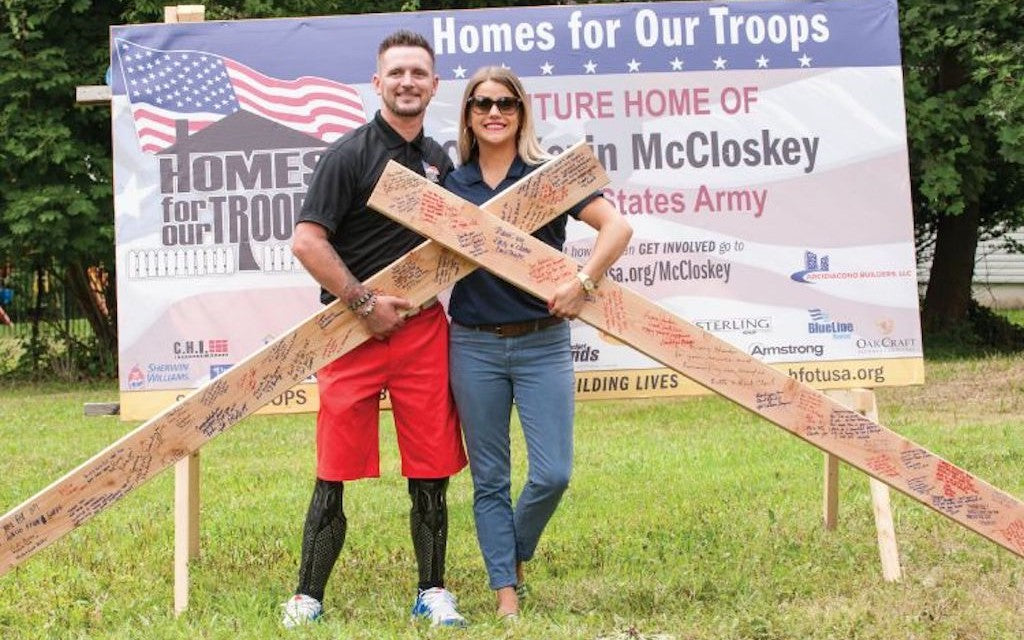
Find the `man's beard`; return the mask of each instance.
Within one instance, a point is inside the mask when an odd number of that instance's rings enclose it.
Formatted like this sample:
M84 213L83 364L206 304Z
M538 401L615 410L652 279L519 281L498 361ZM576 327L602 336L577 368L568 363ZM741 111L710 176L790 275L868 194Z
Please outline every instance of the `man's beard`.
M399 98L395 97L394 99L385 101L390 111L396 115L403 117L413 117L418 116L423 113L426 107L426 103L422 100L413 106L401 106L399 102Z

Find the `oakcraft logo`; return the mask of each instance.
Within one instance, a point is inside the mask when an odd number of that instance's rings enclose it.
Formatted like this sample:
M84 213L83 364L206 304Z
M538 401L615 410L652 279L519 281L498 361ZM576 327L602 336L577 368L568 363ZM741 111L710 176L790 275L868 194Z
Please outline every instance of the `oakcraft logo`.
M855 341L855 345L861 353L899 352L903 353L920 351L918 338L897 338L885 336L885 337L873 339L864 338L860 338Z

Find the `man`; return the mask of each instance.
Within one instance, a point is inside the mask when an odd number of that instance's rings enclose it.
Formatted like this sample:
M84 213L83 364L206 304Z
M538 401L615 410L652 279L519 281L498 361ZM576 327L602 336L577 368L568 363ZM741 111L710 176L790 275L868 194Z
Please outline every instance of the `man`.
M326 582L343 545L347 527L342 502L344 481L379 476L378 426L380 390L389 389L402 463L412 503L410 515L412 538L419 571L418 592L412 610L413 617L428 619L433 625L464 626L466 621L455 609L455 598L443 586L447 535L446 491L449 477L467 465L448 381L448 328L443 309L435 300L415 310L406 299L370 291L360 283L422 242L423 238L367 208L366 203L387 161L392 159L433 180L441 180L452 168L451 160L437 143L423 134L424 111L438 88L432 47L421 35L399 30L381 42L372 83L383 105L373 119L330 146L317 164L293 239L293 253L322 287L321 300L326 303L338 297L363 321L374 338L317 372L321 408L317 420L317 478L304 529L299 581L295 596L285 603L284 625L289 628L319 618Z

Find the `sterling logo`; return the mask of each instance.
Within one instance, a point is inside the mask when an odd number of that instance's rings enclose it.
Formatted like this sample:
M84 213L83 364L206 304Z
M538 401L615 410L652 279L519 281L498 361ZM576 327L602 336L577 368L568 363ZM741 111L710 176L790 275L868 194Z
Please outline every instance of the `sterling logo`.
M742 333L748 335L764 332L772 332L772 318L768 316L759 317L742 317L701 319L693 321L695 325L707 331L715 333Z

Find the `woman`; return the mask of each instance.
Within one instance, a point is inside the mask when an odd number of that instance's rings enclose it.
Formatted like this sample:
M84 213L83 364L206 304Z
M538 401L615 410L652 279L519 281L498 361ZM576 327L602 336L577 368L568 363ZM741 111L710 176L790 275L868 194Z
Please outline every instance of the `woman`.
M496 591L498 616L515 617L519 610L517 587L523 583L523 563L533 558L537 543L570 480L573 444L574 384L568 318L573 320L610 265L624 252L633 230L605 198L596 193L532 235L561 251L569 214L598 230L595 248L576 276L560 284L549 301L540 300L480 269L455 285L450 301L450 376L466 440L474 486L474 511L478 538L492 588ZM520 80L508 69L487 66L474 74L465 90L460 120L459 151L462 166L448 176L444 185L452 192L479 205L549 160L536 138L530 106ZM516 402L526 442L529 467L527 480L514 510L511 499L509 432L512 401Z

